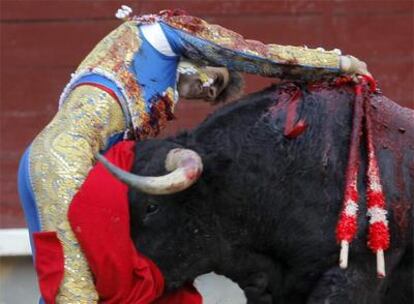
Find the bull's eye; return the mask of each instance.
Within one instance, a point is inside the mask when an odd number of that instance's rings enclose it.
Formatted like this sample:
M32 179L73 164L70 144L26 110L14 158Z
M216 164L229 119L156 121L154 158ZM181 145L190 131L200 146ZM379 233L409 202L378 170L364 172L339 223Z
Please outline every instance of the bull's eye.
M153 214L157 212L159 208L160 207L156 204L150 204L147 206L146 213L149 214Z

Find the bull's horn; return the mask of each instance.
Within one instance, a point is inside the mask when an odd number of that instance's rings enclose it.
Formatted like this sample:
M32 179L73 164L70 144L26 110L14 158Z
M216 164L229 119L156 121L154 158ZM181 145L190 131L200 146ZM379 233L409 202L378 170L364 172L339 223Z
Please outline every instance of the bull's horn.
M144 176L139 176L123 170L110 163L104 156L97 154L96 157L112 174L120 180L128 185L145 193L157 195L163 195L175 193L186 189L196 182L201 174L203 167L201 157L194 151L186 149L171 149L167 155L165 162L165 169L171 173L160 177Z

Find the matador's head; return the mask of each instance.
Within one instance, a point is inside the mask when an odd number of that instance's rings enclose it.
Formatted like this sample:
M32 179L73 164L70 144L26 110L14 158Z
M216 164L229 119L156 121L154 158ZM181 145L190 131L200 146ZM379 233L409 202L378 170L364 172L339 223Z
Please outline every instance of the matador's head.
M182 60L179 65L178 70L178 82L177 87L180 97L188 99L203 99L212 103L217 103L235 99L239 97L243 90L244 83L243 78L240 73L231 71L224 67L202 66L187 60Z
M187 99L202 99L214 104L239 98L243 90L244 84L243 78L241 74L235 71L231 71L224 67L212 66L191 60L187 59L180 60L177 72L177 89L180 97ZM182 10L168 10L162 11L158 14L154 14L139 16L131 16L133 10L127 6L123 5L116 13L116 17L125 21L134 20L143 24L149 23L150 24L163 16L187 15Z

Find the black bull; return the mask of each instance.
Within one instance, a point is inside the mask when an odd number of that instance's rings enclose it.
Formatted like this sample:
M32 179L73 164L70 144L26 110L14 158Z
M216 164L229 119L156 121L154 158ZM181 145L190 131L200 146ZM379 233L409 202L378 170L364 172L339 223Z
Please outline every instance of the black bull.
M228 276L240 285L251 303L413 303L413 267L412 228L414 193L414 114L412 110L402 108L380 94L374 94L370 99L374 138L387 203L389 224L391 233L391 244L385 255L387 277L380 279L376 278L375 255L366 247L367 224L365 194L366 147L363 139L360 146L361 162L359 177L360 204L357 237L351 244L349 266L345 271L338 267L339 247L335 238L335 229L342 206L346 166L348 160L354 96L352 85L334 86L325 84L311 87L300 86L302 96L295 113L295 120L303 119L309 125L301 135L288 139L284 134L289 104L287 98L299 87L289 84L269 88L220 109L192 131L162 140L149 140L138 143L133 172L144 176L165 175L164 161L168 152L175 147L195 150L202 158L204 171L197 183L185 190L171 195L149 195L130 188L131 234L138 249L155 261L165 276L167 288L174 289L202 274L212 271Z

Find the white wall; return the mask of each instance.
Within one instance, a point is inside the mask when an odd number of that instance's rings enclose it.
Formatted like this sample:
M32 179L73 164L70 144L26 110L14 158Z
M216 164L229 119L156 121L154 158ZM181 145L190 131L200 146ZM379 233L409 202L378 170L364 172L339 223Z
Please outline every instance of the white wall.
M38 303L39 296L36 277L34 271L31 256L10 256L6 257L2 256L0 259L0 304L25 304Z

